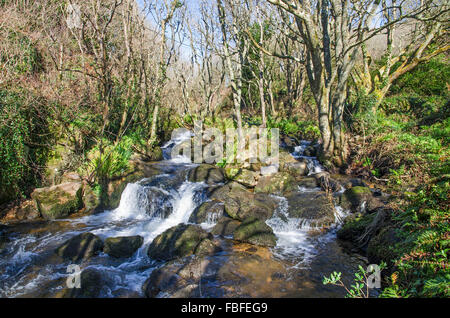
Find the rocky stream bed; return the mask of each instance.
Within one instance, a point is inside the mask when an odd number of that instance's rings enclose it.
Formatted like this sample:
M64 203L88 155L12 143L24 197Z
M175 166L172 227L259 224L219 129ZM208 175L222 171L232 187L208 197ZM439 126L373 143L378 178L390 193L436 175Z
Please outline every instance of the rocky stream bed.
M187 157L169 158L170 147L191 137L187 135L171 141L163 147L165 160L151 163L139 162L137 172L116 182L107 206L101 209L91 190L75 180L67 180L60 185L36 190L32 195L37 212L27 205L15 213L22 218L21 222L10 222L0 226L0 297L344 297L346 291L338 287L322 285L322 278L334 271L342 272L344 281L349 282L358 266L367 264L367 260L341 243L336 234L346 216L373 211L383 206L383 196L365 185L360 179L331 175L324 171L315 157L315 147L304 140L299 145L288 139L283 142L286 149L280 152L280 164L276 172L260 174L263 170L258 165L243 168L192 164ZM81 288L67 289L68 267L71 263L81 267Z

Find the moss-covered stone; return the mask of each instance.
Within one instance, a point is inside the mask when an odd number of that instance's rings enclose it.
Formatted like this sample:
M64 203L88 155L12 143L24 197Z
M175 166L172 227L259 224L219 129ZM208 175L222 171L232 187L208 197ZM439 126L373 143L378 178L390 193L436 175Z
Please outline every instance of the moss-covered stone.
M375 214L367 214L367 215L351 217L346 218L343 225L337 232L337 237L340 239L352 242L356 244L359 243L358 240L364 233L369 225L374 221Z
M84 187L82 199L83 205L85 212L89 213L93 212L99 207L100 203L100 198L98 194L94 190L91 186L87 185Z
M294 191L297 187L295 178L291 174L284 172L280 172L270 176L265 176L260 179L254 190L256 194L257 193L282 194L286 192Z
M225 211L231 218L241 221L249 217L256 217L260 219L265 220L271 217L277 205L276 201L266 193L254 193L241 186L227 185L213 193L211 197L224 203Z
M106 238L103 251L110 256L117 258L127 258L132 256L142 245L144 241L143 237L139 236L131 236L127 237L116 237Z
M247 169L241 169L233 167L229 167L225 168L226 175L228 179L233 180L247 187L252 188L256 186L259 175L259 172L252 171Z
M222 250L219 245L215 243L212 239L208 238L205 238L199 243L195 249L194 254L198 256L203 256L216 254Z
M224 169L211 165L206 164L202 164L189 171L188 178L189 182L204 182L207 184L211 184L224 183L226 179L225 177L225 173Z
M153 161L160 161L164 159L162 149L158 146L156 146L152 148L151 152L147 154L148 158L148 160Z
M44 218L49 219L55 219L67 217L70 214L79 210L82 206L82 183L65 183L55 186L35 189L31 196L36 202L39 211Z
M83 260L91 257L98 254L102 250L104 245L101 239L95 235L91 233L87 232L78 235L70 239L57 248L55 253L64 259L70 260L74 262L79 262Z
M342 208L346 210L350 210L353 212L359 212L360 207L362 206L363 202L369 202L372 198L372 193L369 188L360 186L356 186L346 190L345 191L340 198L339 204Z
M203 203L194 210L189 219L189 222L198 224L210 221L214 222L224 215L225 212L224 203L218 200L208 201Z
M95 298L100 297L101 291L104 285L104 281L101 271L91 268L87 268L81 272L80 277L80 288L74 288L68 289L70 288L65 289L63 296L65 298Z
M259 219L251 217L246 219L235 229L233 237L235 240L252 244L262 246L275 247L277 239L273 232L272 228L263 221Z
M225 237L227 236L231 236L236 228L241 224L241 222L228 217L224 217L220 218L216 225L212 228L211 232L213 235L217 235Z
M318 185L317 180L313 177L302 177L298 182L298 186L306 188L314 188L318 187Z
M395 248L396 244L400 242L400 240L397 234L397 229L393 226L388 226L388 227L381 229L379 233L371 239L368 245L367 249L367 253L368 261L373 264L379 264L383 261L387 263L389 266L393 265L393 261L398 257L398 249Z
M335 213L334 206L328 197L325 192L295 192L290 194L286 197L289 204L288 212L290 217L303 219L303 220L308 222L312 227L321 227L328 226L334 223L335 219Z
M212 235L207 232L199 226L193 225L180 224L167 230L155 238L149 247L148 252L148 256L153 259L158 260L166 261L190 255L194 253L196 248L201 241L207 238L212 239Z
M282 166L282 170L280 171L284 171L288 173L298 180L299 180L304 176L306 176L309 172L309 170L308 165L306 161L299 161L297 162L287 163Z

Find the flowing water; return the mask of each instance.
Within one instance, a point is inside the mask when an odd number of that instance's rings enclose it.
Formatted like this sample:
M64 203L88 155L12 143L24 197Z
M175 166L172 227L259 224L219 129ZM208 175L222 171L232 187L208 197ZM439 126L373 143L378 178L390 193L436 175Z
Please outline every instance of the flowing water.
M191 138L191 132L176 137L163 147L164 161L155 164L160 174L137 182L128 184L122 194L120 204L117 209L87 216L46 222L39 222L16 225L8 230L8 242L0 251L0 297L58 297L65 287L65 281L68 277L67 268L70 262L63 262L55 255L54 250L67 239L84 232L90 232L104 239L108 237L139 235L145 238L143 246L130 259L114 259L103 253L81 263L82 269L93 268L100 270L103 274L105 283L101 292L101 297L141 297L143 284L158 264L147 256L147 248L155 237L169 228L181 223L187 223L190 215L196 207L206 200L207 184L187 182L186 172L194 167L188 158L182 157L170 158L170 151L173 146ZM286 198L273 196L279 203L273 217L266 223L272 227L278 239L277 246L272 249L270 258L279 264L285 273L286 279L275 287L267 287L266 294L257 290L247 291L243 295L260 296L321 297L340 297L344 295L341 289L321 285L322 277L334 271L342 271L346 280L363 260L353 255L347 254L336 241L335 231L346 213L336 206L336 220L334 228L325 233L320 233L305 220L290 218L287 212L289 208ZM311 174L323 170L316 158L303 156L303 151L310 143L302 141L293 154L296 158L307 158ZM217 216L211 215L207 222L201 225L206 229L210 229L217 221ZM216 262L226 262L226 252L216 258ZM321 190L300 188L299 192ZM212 291L209 296L218 295ZM216 289L221 286L212 285Z

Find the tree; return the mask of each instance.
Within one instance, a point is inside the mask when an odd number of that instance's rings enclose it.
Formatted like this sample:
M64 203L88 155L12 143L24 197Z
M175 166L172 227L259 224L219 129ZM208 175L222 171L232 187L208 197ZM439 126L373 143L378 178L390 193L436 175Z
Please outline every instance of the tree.
M361 45L362 59L362 67L356 67L352 75L355 86L358 90L364 89L366 94L372 96L374 100L371 111L375 115L378 108L394 82L401 76L417 67L420 64L428 61L432 58L450 49L450 45L445 41L438 43L438 39L445 33L445 20L448 20L448 14L444 14L445 6L425 11L413 19L406 19L402 23L392 24L401 14L401 9L397 4L397 0L392 0L392 8L384 10L384 22L388 25L385 31L386 51L384 57L385 62L380 67L374 71L372 64L373 60L370 54L369 49L366 45ZM432 44L437 44L430 50L428 50ZM401 35L402 41L399 40ZM441 17L439 13L443 13Z
M348 81L357 61L357 57L362 45L369 39L388 27L403 20L407 17L416 17L432 5L433 1L409 2L407 7L404 0L398 5L402 7L402 14L381 26L377 25L376 17L383 14L387 10L392 9L392 3L380 0L360 1L315 0L311 1L293 0L268 0L266 1L293 15L299 38L306 47L305 65L311 90L318 108L319 124L322 139L321 150L321 156L326 161L330 160L337 166L344 164L347 153L343 125L343 112L347 95Z
M217 8L219 21L222 34L223 57L228 69L228 74L230 78L235 112L239 136L242 136L242 122L241 113L242 91L242 81L243 67L249 51L249 42L243 30L242 25L248 24L248 13L245 9L245 5L238 0L217 0ZM234 47L230 46L233 42Z
M171 61L174 45L168 50L166 41L167 37L167 29L169 24L174 16L176 10L182 7L183 4L178 0L164 0L163 7L163 15L160 21L161 33L161 39L159 53L159 57L158 76L156 82L154 102L154 107L149 141L147 146L153 146L156 141L157 125L159 110L161 106L162 92L167 80L167 68ZM172 40L176 35L172 33Z

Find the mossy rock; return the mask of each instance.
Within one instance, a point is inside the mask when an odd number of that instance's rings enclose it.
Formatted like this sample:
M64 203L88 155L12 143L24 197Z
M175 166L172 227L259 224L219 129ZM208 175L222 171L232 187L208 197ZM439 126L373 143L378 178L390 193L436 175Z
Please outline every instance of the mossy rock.
M349 241L356 244L358 243L358 239L364 234L368 226L372 223L374 219L376 214L368 214L361 216L361 215L353 217L347 217L342 226L337 232L337 237L342 240Z
M256 194L257 193L282 194L286 192L290 192L295 190L297 186L295 178L291 174L284 172L280 172L273 175L261 177L259 181L254 190Z
M360 207L362 206L363 202L369 202L372 198L372 193L370 188L360 186L356 186L348 189L342 194L339 201L339 205L345 210L349 210L353 212L359 212Z
M245 187L252 188L256 186L258 177L259 177L259 172L252 171L247 169L241 169L233 167L227 167L229 168L225 168L226 175L228 179L233 180L245 186Z
M298 162L290 153L282 149L280 149L279 154L279 159L278 157L280 167L283 167L285 164Z
M143 237L139 236L131 236L127 237L116 237L106 238L103 251L110 256L117 258L127 258L132 256L142 245L144 241Z
M228 217L224 217L220 218L216 225L212 228L211 233L214 235L218 235L223 237L230 236L232 235L235 230L241 223L241 222Z
M65 298L97 298L101 296L101 290L105 283L102 274L99 270L91 268L87 268L81 272L80 277L80 288L73 288L71 289L67 288L62 296Z
M298 180L307 175L308 175L309 171L308 164L306 161L300 161L296 162L286 163L281 167L283 168L280 170L288 173Z
M151 152L147 154L148 158L148 160L153 161L160 161L164 159L162 149L158 146L156 146L152 148Z
M55 219L67 217L68 215L77 211L82 207L82 192L83 188L81 183L65 183L50 187L35 189L31 195L31 196L36 203L39 211L45 219Z
M156 237L148 248L148 256L153 259L162 261L166 261L187 256L194 254L196 248L203 239L212 239L212 235L207 232L199 226L195 225L180 224L169 229Z
M213 191L210 196L213 199L223 202L224 204L226 214L232 218L241 221L252 216L265 220L271 217L277 206L277 202L272 197L265 193L255 193L249 190L237 182L231 182Z
M315 188L319 186L318 182L317 181L314 177L304 177L300 179L297 184L298 184L299 187L310 188Z
M273 232L272 228L263 221L256 218L252 217L244 220L234 231L233 238L238 241L260 246L274 247L276 245L277 239Z
M85 211L88 213L94 212L99 206L100 204L100 198L98 194L94 190L91 186L87 185L84 188L82 200Z
M380 264L383 260L389 266L393 265L395 259L399 257L399 255L396 248L396 244L400 242L400 239L397 234L397 229L393 226L389 226L384 228L375 236L370 240L367 249L367 255L369 263L376 264Z
M189 171L188 176L188 180L191 182L204 182L207 184L213 184L224 183L226 180L225 173L224 169L211 165L206 164L202 164Z
M289 216L293 218L300 218L307 222L313 227L323 227L329 226L335 222L335 211L334 206L328 197L325 192L295 192L290 194L286 197L289 205L288 212Z
M192 256L181 259L165 263L163 266L153 271L150 276L145 282L142 289L145 296L149 298L153 298L158 296L161 293L167 294L175 298L184 298L201 297L201 286L199 286L199 280L209 276L217 271L216 266L205 257Z
M224 203L218 200L213 200L209 201L203 203L194 210L189 219L189 222L198 224L210 221L211 222L215 222L226 213L225 212Z
M86 259L96 255L103 250L104 245L101 239L95 235L91 233L87 232L78 235L68 240L55 250L56 254L65 259L70 260L74 262L79 262Z
M209 187L208 196L212 199L215 199L223 202L229 195L231 192L242 193L249 193L248 189L244 186L237 182L230 182L222 186Z
M198 256L202 256L213 255L221 251L222 249L213 240L209 238L205 238L199 243L195 249L194 254Z

